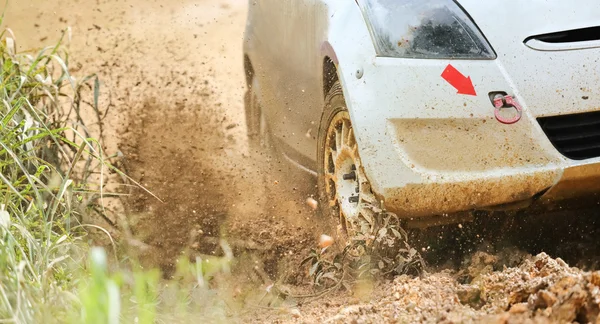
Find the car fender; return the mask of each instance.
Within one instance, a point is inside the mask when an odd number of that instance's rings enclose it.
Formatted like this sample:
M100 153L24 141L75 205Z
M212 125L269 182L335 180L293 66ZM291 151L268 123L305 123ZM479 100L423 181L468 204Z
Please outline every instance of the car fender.
M331 58L336 65L339 79L343 90L358 145L365 173L369 179L373 188L376 193L383 193L385 189L379 180L393 177L402 177L404 181L421 181L420 177L410 170L401 160L397 154L392 148L394 144L387 135L384 117L378 116L376 107L366 107L358 103L364 101L360 96L365 92L360 89L369 86L369 78L374 77L369 72L373 70L376 56L374 45L361 11L357 4L353 2L344 1L345 5L330 6L330 22L327 39L321 46L322 54ZM385 143L390 149L384 152L378 151L370 144L374 142Z

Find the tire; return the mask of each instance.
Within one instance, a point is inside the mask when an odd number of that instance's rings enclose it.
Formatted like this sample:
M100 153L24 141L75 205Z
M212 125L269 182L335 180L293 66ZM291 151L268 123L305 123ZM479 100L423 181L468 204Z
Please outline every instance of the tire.
M265 153L272 154L272 148L268 126L266 122L264 113L257 95L259 89L259 85L257 80L253 77L251 84L249 84L248 89L245 94L244 100L245 106L245 112L249 150L252 155L264 155Z
M348 243L359 236L372 235L371 231L375 223L375 214L369 206L377 206L377 200L373 194L358 155L358 145L354 137L354 133L340 82L336 81L326 97L325 106L320 123L318 138L317 166L318 176L317 183L320 211L324 217L331 217L336 228L336 234L339 241ZM351 166L345 162L350 159ZM335 149L331 148L335 140ZM349 185L351 191L346 190ZM356 193L352 190L356 186ZM352 197L354 201L350 202Z

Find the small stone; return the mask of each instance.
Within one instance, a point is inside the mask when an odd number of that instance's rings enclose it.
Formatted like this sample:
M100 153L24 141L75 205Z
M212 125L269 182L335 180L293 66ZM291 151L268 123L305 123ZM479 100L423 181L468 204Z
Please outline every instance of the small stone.
M313 209L313 210L317 210L318 206L318 202L314 199L310 197L306 200L307 205Z
M459 299L462 304L477 307L481 306L481 291L478 287L470 285L463 285L457 290L457 294Z
M594 285L600 287L600 271L596 271L591 274L590 282Z
M509 311L511 313L515 314L524 313L528 311L529 309L528 304L526 303L513 304Z
M301 313L300 312L297 308L294 308L290 310L290 314L295 318L299 318L301 317Z
M557 301L557 300L556 296L552 293L546 290L542 290L538 292L538 294L539 298L543 301L546 307L552 307Z
M325 234L322 234L319 239L319 247L322 248L326 248L330 246L334 243L334 239L332 237Z

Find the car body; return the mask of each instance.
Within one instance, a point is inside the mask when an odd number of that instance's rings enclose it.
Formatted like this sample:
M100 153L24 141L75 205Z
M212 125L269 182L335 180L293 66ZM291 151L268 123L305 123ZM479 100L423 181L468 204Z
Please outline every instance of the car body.
M460 0L455 3L471 18L494 52L494 59L444 59L387 57L378 54L368 22L358 2L347 0L250 0L244 40L244 54L249 83L254 79L257 95L276 146L290 162L316 176L317 166L317 134L327 92L334 77L341 84L359 148L364 170L374 192L387 209L404 218L416 218L457 213L461 211L499 209L529 205L534 202L553 208L566 199L594 195L600 188L600 116L594 112L600 110L600 36L594 39L600 25L600 5L594 0L561 1L477 0ZM522 110L521 120L511 124L500 122L495 116L494 95L510 95ZM475 95L460 93L444 76L449 69L471 79Z

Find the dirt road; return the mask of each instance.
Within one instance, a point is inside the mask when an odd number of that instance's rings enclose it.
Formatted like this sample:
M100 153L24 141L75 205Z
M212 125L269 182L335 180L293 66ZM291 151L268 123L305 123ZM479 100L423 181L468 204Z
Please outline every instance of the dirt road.
M53 46L64 28L71 27L70 47L72 72L82 75L98 73L102 87L101 105L107 113L102 128L107 154L124 156L116 161L135 179L155 194L162 202L143 191L122 187L117 189L132 193L123 206L117 205L102 218L89 220L108 229L148 266L161 266L167 278L172 273L174 261L183 254L219 254L218 239L223 236L231 242L237 256L250 256L254 270L241 278L263 288L284 276L286 284L305 289L308 280L299 265L323 230L318 217L305 203L308 193L299 193L281 184L288 180L266 172L264 160L249 157L246 141L242 98L245 90L242 66L242 40L247 0L152 1L142 0L18 0L10 3L5 24L14 30L20 50L29 50L41 43ZM363 295L344 292L308 303L288 305L286 309L253 308L245 320L289 322L411 322L544 321L592 321L597 317L600 300L600 275L580 271L545 255L534 257L512 246L505 248L492 247L482 240L464 243L457 235L456 246L435 252L424 242L417 247L431 253L431 258L454 260L453 265L438 260L423 278L399 277L392 281L378 282ZM553 256L571 256L574 261L593 261L599 227L586 221L581 227L569 227L573 237L587 232L583 246L571 246L561 238L531 248L527 252L547 251ZM460 234L477 238L479 233L463 229ZM278 200L266 200L267 194L277 193ZM449 229L438 229L441 237Z

